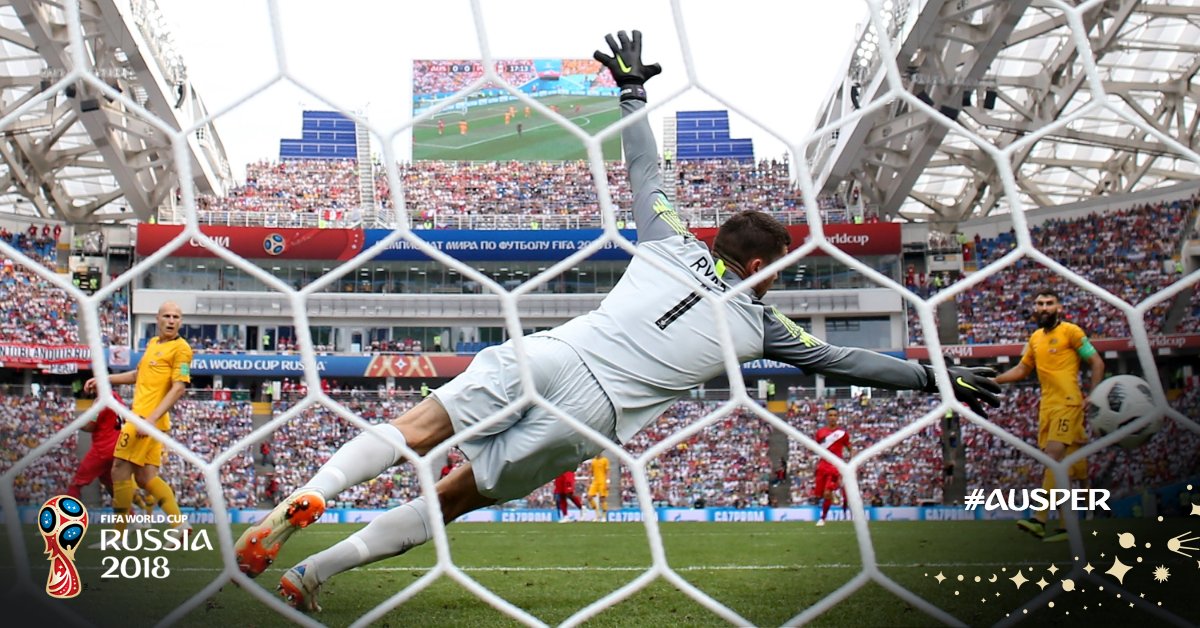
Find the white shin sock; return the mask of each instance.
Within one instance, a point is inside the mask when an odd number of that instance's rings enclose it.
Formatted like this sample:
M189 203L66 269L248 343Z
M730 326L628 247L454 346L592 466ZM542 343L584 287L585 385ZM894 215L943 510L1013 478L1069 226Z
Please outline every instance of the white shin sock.
M416 546L427 542L431 537L427 504L425 497L420 497L381 515L356 533L331 547L310 557L309 561L315 569L318 582L323 582L335 575L352 568L401 554Z
M405 438L400 430L389 423L384 423L373 426L339 448L302 489L316 489L327 499L332 498L345 489L375 477L402 459L400 452L383 434L389 434L406 444Z

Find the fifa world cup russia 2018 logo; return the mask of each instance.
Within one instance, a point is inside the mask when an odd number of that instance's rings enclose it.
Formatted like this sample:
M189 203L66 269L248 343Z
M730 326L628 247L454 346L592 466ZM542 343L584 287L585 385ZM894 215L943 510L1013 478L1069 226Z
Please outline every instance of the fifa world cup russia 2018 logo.
M38 513L38 528L45 541L45 552L49 557L51 565L46 585L46 593L53 597L63 599L76 597L82 590L81 580L74 563L76 550L81 542L88 526L88 517L87 510L79 500L65 495L59 495L48 500Z

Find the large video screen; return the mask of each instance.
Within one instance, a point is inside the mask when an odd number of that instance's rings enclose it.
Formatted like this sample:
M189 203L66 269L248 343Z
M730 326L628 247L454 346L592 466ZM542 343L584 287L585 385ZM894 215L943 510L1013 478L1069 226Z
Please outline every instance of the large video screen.
M507 91L489 83L415 128L413 132L413 160L491 161L496 160L574 160L587 158L582 143L562 126ZM594 134L619 119L618 91L610 74L593 59L510 59L497 61L497 72L509 85L537 100L589 133ZM413 71L413 112L415 116L449 98L484 75L484 67L479 60L415 60ZM620 160L621 150L619 137L615 136L602 144L605 160Z

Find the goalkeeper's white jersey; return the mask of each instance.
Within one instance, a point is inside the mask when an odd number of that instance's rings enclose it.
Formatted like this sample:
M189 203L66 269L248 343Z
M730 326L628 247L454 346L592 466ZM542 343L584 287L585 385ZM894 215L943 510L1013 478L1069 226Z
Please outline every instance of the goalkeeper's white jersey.
M841 382L901 389L923 389L927 379L922 367L866 350L831 346L812 336L773 307L767 307L747 291L738 293L722 306L704 296L724 295L743 280L733 272L719 273L709 249L689 232L663 193L656 146L648 121L644 117L621 130L639 243L638 254L598 309L542 334L572 345L610 398L617 416L616 434L622 443L627 441L687 391L726 372L717 308L721 306L738 363L764 357L839 378ZM621 103L623 116L635 115L646 103L628 100Z
M617 437L624 443L646 425L654 421L675 400L693 388L726 372L715 302L701 297L701 293L718 296L730 287L716 275L707 246L691 237L676 236L639 244L639 256L632 261L621 279L597 309L552 330L541 333L569 343L584 361L609 396L617 413ZM764 306L743 293L735 296L723 309L738 363L762 356L764 332ZM649 258L689 279L686 285L681 283L643 257Z

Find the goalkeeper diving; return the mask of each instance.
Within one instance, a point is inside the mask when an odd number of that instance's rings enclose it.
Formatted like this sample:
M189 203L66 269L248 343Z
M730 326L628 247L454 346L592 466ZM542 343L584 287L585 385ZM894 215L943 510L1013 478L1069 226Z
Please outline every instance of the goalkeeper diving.
M553 328L482 350L463 373L391 422L375 425L340 447L311 479L238 539L235 550L239 567L252 578L266 570L290 535L320 519L327 500L405 460L405 454L424 455L457 433L479 426L499 411L509 409L458 445L469 460L436 483L436 495L425 495L383 513L359 531L323 551L302 559L284 574L278 587L289 604L306 611L319 610L317 598L321 585L341 572L401 554L431 540L436 517L446 524L469 512L524 496L602 451L601 447L545 408L535 405L507 408L523 391L516 345L521 343L534 387L543 399L620 447L689 391L725 373L725 343L729 341L740 362L766 357L857 385L936 392L932 368L862 349L833 346L815 337L778 310L760 301L779 275L768 267L787 253L792 242L787 229L768 213L747 210L733 215L719 228L712 250L687 230L664 193L657 148L644 111L647 101L646 82L661 71L659 65L642 62L640 32L606 37L611 54L594 54L617 81L622 116L635 118L621 131L633 197L638 255L596 310ZM950 368L953 393L979 415L999 402L990 369Z

